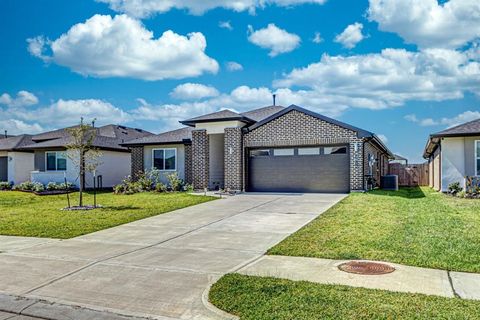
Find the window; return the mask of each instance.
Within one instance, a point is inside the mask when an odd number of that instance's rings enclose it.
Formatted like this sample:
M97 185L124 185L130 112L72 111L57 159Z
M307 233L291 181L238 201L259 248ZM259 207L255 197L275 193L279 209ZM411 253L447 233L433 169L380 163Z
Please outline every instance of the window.
M175 171L176 169L176 149L170 149L172 148L168 149L153 149L152 160L152 166L157 169L159 170L166 171Z
M324 149L324 153L325 155L336 154L346 154L347 152L347 147L343 146L339 146L341 147L325 147Z
M251 150L250 152L250 156L252 157L269 156L270 156L270 150L268 149L259 149L257 150Z
M49 171L65 171L67 168L67 162L66 157L64 152L46 152L46 170Z
M298 148L298 155L320 155L320 148L318 147L314 148Z
M478 141L475 141L475 150L476 174L478 176L480 176L480 140L476 140Z
M291 149L274 149L273 151L273 155L276 156L293 156L294 154L294 150L293 148Z

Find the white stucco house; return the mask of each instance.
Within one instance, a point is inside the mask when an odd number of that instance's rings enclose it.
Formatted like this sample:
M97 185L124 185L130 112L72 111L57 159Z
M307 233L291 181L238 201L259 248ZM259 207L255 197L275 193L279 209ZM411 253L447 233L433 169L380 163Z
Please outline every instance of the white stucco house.
M0 181L15 184L30 180L30 173L34 167L34 152L22 150L24 146L32 143L32 136L28 135L20 135L18 136L2 136L0 139Z
M67 156L66 151L66 147L69 143L70 139L70 135L67 128L61 129L31 136L31 143L20 148L24 152L30 152L31 158L31 167L28 168L28 180L45 184L50 182L63 183L66 176L67 181L79 186L79 178L78 169ZM131 158L129 149L119 144L135 139L151 135L153 134L143 130L117 125L108 125L95 128L96 135L92 145L101 152L100 164L96 171L100 186L104 188L109 188L121 182L124 178L130 174L131 168ZM91 173L86 175L85 180L85 188L93 187L93 178Z
M450 184L457 182L465 189L471 181L476 181L480 175L480 118L445 130L431 135L428 140L424 153L424 158L428 160L429 164L430 179L430 186L439 191L446 192Z

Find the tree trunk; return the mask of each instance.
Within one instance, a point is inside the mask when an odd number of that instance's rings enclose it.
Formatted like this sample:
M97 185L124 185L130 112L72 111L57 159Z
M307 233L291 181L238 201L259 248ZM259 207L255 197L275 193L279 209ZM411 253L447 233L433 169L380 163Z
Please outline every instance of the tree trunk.
M83 199L84 181L85 177L84 172L84 152L82 151L80 151L80 162L79 166L80 170L79 178L80 179L79 188L79 206L82 207L83 205Z

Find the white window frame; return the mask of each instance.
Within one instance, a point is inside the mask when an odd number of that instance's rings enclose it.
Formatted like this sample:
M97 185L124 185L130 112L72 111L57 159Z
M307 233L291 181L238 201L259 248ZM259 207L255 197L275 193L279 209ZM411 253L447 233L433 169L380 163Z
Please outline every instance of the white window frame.
M57 160L58 158L58 154L63 154L63 155L66 161L67 159L67 157L64 151L46 151L45 154L45 172L62 172L67 171L68 167L67 162L66 165L66 169L64 170L59 170L58 168L58 164ZM47 157L48 159L48 154L50 154L53 153L55 154L55 170L48 170L48 164Z
M177 148L156 148L152 149L152 157L151 155L152 161L152 166L151 164L152 169L154 169L158 170L162 172L176 172L178 167ZM174 150L175 154L175 169L161 169L156 169L154 165L154 157L155 151L159 151L162 150L164 151L164 158L163 160L164 164L164 168L165 168L165 151L168 150Z
M479 173L480 169L478 166L478 161L480 158L480 154L477 154L478 150L480 146L480 140L475 140L474 147L474 160L475 176L479 176L478 171Z

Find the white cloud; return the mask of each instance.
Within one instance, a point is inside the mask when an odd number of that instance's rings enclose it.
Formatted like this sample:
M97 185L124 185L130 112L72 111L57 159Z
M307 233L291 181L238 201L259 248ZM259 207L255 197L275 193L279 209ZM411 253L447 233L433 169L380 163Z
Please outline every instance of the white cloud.
M231 72L237 71L241 71L243 70L243 66L240 64L236 62L232 61L228 62L227 61L226 66L227 70Z
M388 144L388 140L389 141L387 137L383 134L377 134L377 136L384 144Z
M252 26L249 26L249 35L248 40L252 43L263 48L271 50L268 56L274 57L280 54L290 52L297 48L300 44L301 40L299 36L293 33L289 33L285 30L278 28L275 24L271 23L265 28L254 31Z
M97 123L101 125L113 123L125 123L131 121L132 119L130 114L115 106L108 102L102 100L94 99L68 100L60 99L50 105L33 108L9 108L5 110L0 109L0 119L5 119L18 120L30 125L37 123L43 127L54 128L69 126L79 122L81 117L88 119L97 119Z
M219 23L219 27L222 28L230 30L230 31L234 29L233 28L230 21L220 21Z
M319 96L330 97L340 101L349 102L351 107L360 107L374 109L381 109L403 105L407 100L438 101L463 98L465 92L471 92L480 95L480 61L472 60L467 53L441 49L431 49L420 52L410 52L403 49L384 49L381 53L375 54L345 56L334 56L324 55L319 62L311 64L303 68L295 69L273 83L277 88L294 87L308 88Z
M23 107L30 106L34 105L38 103L38 99L34 94L27 91L22 90L17 93L17 94L15 98L12 97L7 93L0 95L0 105L5 105L8 107L13 107L11 108L19 107Z
M346 48L350 49L354 48L357 44L365 38L366 37L362 34L363 24L359 23L355 23L346 27L346 29L340 34L336 36L335 41L335 42L340 43Z
M222 8L238 12L247 11L253 14L257 8L263 8L269 5L274 5L282 7L287 7L304 4L323 4L327 0L233 0L145 0L96 0L99 2L107 3L113 10L127 13L132 16L141 18L151 16L155 14L168 12L173 9L187 10L190 14L197 15L201 15L210 10L217 8Z
M455 126L471 121L475 120L480 119L480 112L476 111L466 111L451 118L444 117L439 119L428 118L420 119L419 120L415 114L411 114L404 117L407 120L412 122L417 123L421 126L444 126L451 127Z
M125 15L119 15L112 18L108 15L95 15L85 22L74 25L69 31L53 41L48 42L40 37L28 39L30 54L70 68L77 73L99 77L129 77L147 80L176 79L199 76L206 72L216 73L219 67L217 62L205 54L206 40L202 33L197 32L191 33L186 36L179 35L170 30L164 32L161 37L155 39L153 33L145 28L140 22ZM46 45L52 51L51 57L44 55Z
M23 134L34 134L39 133L43 131L43 129L40 125L36 123L30 124L24 122L20 120L14 119L9 119L3 120L4 119L0 120L0 129L2 133L6 130L10 136L10 134L16 135Z
M219 94L218 90L214 87L196 83L186 83L177 86L170 94L173 98L181 100L192 100L201 99L205 98L218 96Z
M415 114L409 114L405 116L404 115L404 119L408 120L406 121L415 122L419 122L419 120Z
M313 37L312 42L316 43L317 44L322 43L324 41L322 37L321 38L321 33L319 32L315 32L314 39Z
M380 30L397 33L399 35L409 43L416 44L423 48L431 47L448 48L457 48L480 37L480 1L476 0L452 0L440 3L436 0L370 0L368 12L369 20L378 22Z

